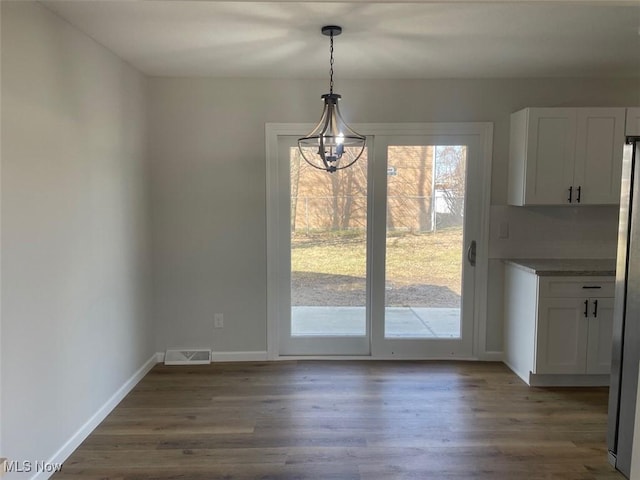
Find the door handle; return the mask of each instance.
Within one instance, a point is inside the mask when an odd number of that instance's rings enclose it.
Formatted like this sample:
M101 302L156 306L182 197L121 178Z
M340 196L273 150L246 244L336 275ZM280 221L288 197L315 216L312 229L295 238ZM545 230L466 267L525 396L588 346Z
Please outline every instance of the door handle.
M475 266L476 264L476 242L474 239L470 244L467 251L467 258L471 266Z

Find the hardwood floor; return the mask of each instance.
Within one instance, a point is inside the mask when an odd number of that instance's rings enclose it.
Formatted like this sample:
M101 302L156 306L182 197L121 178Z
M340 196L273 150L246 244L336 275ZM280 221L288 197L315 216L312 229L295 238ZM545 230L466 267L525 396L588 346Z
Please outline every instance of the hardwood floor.
M71 456L54 479L289 479L372 479L458 479L517 480L550 479L576 480L625 478L608 466L605 439L607 415L607 388L545 389L527 387L501 363L450 362L303 361L293 362L217 364L200 367L176 367L156 366Z

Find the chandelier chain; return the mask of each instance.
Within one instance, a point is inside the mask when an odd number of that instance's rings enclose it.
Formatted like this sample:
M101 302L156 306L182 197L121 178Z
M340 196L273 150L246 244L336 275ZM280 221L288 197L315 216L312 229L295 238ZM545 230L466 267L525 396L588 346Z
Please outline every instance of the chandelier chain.
M333 76L334 72L333 68L334 62L333 54L334 50L334 41L333 36L334 38L333 32L331 32L330 37L330 94L333 94L333 89L334 85Z

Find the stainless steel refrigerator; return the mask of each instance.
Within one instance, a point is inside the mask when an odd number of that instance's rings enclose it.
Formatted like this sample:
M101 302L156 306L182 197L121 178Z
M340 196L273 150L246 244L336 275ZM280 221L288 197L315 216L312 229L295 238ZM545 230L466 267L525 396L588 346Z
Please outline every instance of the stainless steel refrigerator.
M629 479L630 475L640 356L640 137L628 137L624 150L617 260L613 334L613 352L609 401L608 437L609 461Z

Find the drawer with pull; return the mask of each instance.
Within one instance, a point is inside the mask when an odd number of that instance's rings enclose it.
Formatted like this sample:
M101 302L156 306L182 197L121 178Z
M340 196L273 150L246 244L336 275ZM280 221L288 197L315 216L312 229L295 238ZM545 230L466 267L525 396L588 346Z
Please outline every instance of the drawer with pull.
M615 290L615 277L545 277L540 279L540 296L550 298L559 297L613 297Z

